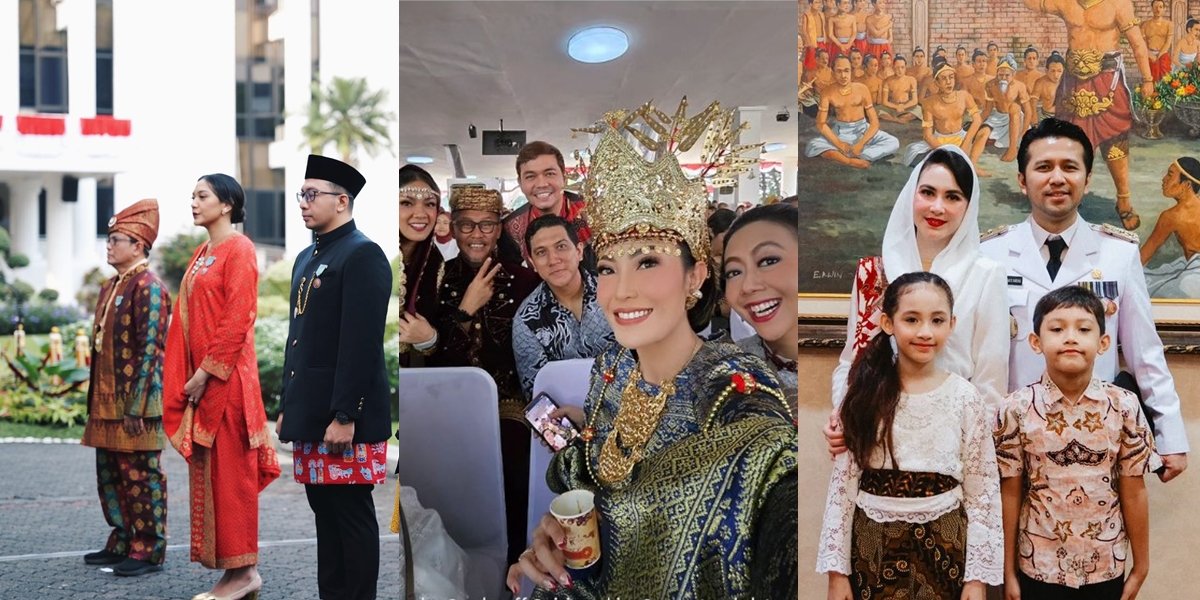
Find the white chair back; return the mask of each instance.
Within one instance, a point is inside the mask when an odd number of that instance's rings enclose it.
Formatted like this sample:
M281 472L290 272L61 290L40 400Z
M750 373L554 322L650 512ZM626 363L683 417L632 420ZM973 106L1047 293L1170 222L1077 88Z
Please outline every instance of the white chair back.
M507 538L500 445L497 388L492 378L483 370L472 367L445 367L441 368L401 368L399 372L399 476L402 483L415 489L424 506L438 511L449 535L468 555L467 587L470 597L499 597L504 585Z
M582 408L588 391L590 373L595 359L571 359L547 363L536 375L532 393L535 398L543 392L549 395L561 406L573 406ZM537 435L533 434L531 439L527 543L531 540L531 534L543 515L548 511L550 502L556 495L546 486L545 475L553 454L540 439Z

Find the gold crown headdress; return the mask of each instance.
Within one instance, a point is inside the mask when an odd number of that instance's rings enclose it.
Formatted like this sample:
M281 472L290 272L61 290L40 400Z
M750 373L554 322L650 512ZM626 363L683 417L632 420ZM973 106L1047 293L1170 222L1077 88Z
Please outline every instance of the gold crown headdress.
M673 116L669 116L648 102L633 111L619 110L606 113L602 123L572 131L603 135L592 153L582 191L596 254L602 254L604 247L631 240L660 240L686 243L697 262L707 260L709 252L709 234L706 222L707 195L704 178L712 173L714 186L736 186L737 175L757 163L757 155L744 158L743 153L761 148L761 144L734 145L734 139L747 124L734 125L734 111L723 111L716 101L694 117L686 117L687 100L684 96ZM701 174L695 179L686 177L675 153L689 151L703 134L705 138ZM623 133L627 133L640 145L654 153L653 162L647 162ZM639 119L658 136L656 140L632 125ZM574 156L582 164L580 152Z
M503 204L502 197L499 191L488 189L479 184L455 185L451 191L450 205L451 211L470 210L493 212L499 214L503 212Z

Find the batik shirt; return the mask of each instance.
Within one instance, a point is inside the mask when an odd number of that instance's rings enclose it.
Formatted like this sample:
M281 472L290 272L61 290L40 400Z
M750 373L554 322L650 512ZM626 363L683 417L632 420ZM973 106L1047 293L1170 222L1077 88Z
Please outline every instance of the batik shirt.
M1094 378L1078 401L1069 400L1045 374L1041 381L1013 392L1005 400L994 436L1001 478L1023 476L1025 483L1017 533L1018 567L1031 578L1074 588L1114 579L1125 574L1126 538L1117 487L1118 477L1142 477L1150 468L1154 447L1153 438L1136 397L1131 392Z
M512 341L517 370L526 399L531 399L534 381L539 370L548 362L580 358L593 358L614 342L613 331L596 300L596 275L585 270L582 275L584 289L582 318L577 320L572 312L560 303L546 283L541 283L519 307L512 326Z

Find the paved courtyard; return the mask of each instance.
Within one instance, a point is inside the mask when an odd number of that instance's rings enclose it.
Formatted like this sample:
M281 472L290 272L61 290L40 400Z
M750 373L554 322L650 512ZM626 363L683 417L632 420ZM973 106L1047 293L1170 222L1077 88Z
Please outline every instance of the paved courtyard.
M186 463L171 447L163 451L168 484L168 548L165 568L160 572L134 578L120 578L83 563L82 554L101 548L109 531L102 515L96 491L94 450L71 444L0 443L0 600L64 600L121 599L136 600L187 599L209 589L220 574L189 561L188 484ZM315 526L302 486L295 483L289 472L290 456L281 455L285 474L260 495L260 572L264 581L262 598L296 600L317 599ZM381 559L378 595L380 599L400 598L400 536L387 532L395 490L393 478L391 485L377 486L374 496L381 532Z

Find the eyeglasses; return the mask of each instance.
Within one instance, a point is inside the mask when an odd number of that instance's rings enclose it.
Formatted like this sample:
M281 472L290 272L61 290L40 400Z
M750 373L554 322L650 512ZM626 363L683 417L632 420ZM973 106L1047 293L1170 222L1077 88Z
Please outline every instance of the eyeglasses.
M130 238L122 237L113 235L109 235L106 240L106 246L114 246L121 242L126 242L130 244L134 244L137 240Z
M466 234L470 234L478 227L481 232L485 234L493 233L498 225L500 225L500 221L489 221L475 222L468 219L460 219L453 221L454 229Z
M313 189L296 193L296 199L297 203L313 203L318 195L333 195L337 196L342 194L335 192L330 192L317 190Z

